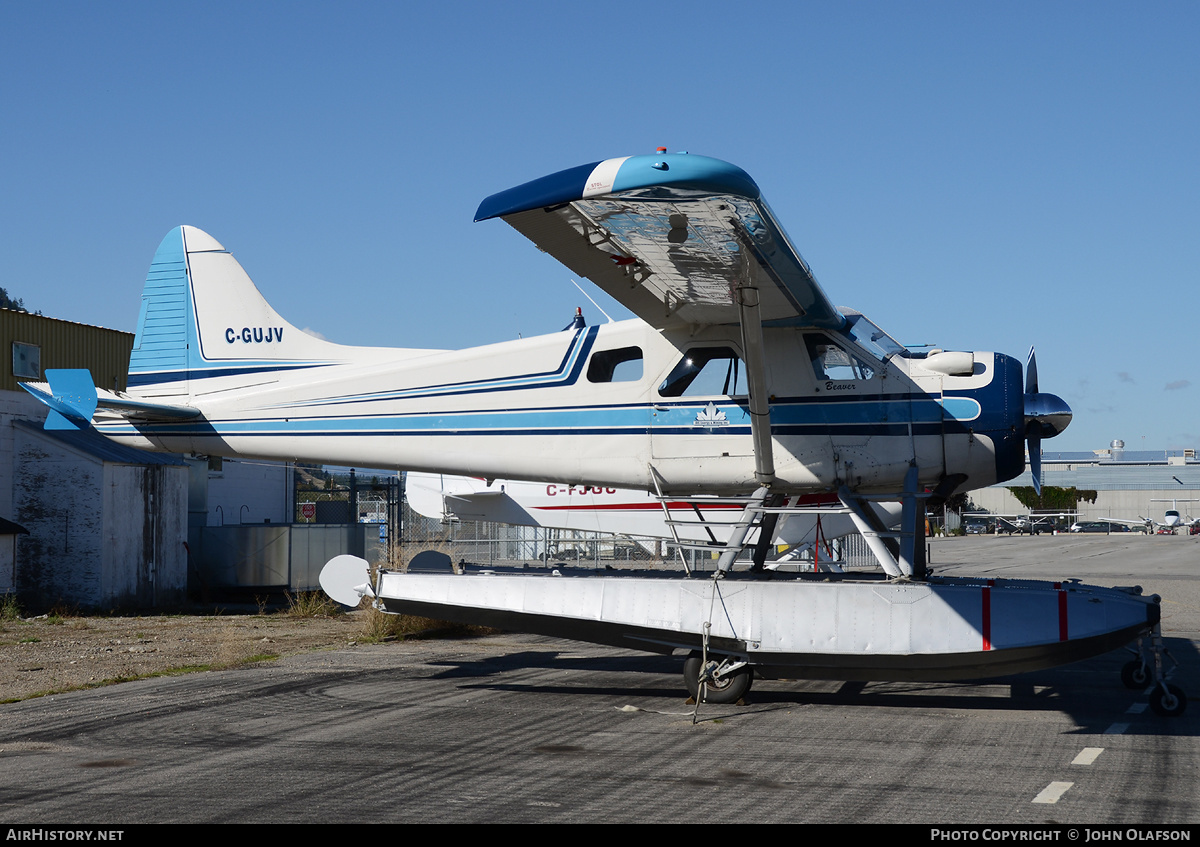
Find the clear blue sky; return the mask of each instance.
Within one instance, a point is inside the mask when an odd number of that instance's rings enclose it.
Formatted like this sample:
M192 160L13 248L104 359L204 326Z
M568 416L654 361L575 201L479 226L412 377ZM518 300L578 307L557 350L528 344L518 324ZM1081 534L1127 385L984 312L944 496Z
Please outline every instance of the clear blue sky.
M0 2L0 285L50 316L133 331L146 267L162 235L182 222L206 229L235 254L274 306L293 323L345 344L458 347L559 330L579 304L593 323L602 319L569 282L571 274L501 222L471 223L482 197L555 170L664 146L730 160L750 172L835 303L861 309L905 343L1024 354L1036 343L1043 389L1061 394L1075 408L1075 423L1046 449L1090 450L1122 437L1130 450L1200 446L1200 343L1196 339L1200 229L1200 3L993 2L583 3L31 2Z

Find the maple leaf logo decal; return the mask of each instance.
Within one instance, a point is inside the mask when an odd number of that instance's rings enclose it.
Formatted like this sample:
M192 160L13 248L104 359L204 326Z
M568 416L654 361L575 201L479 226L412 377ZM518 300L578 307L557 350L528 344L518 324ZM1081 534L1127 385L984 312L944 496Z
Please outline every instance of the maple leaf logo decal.
M714 403L710 402L707 407L699 412L693 422L694 426L707 427L721 427L728 426L729 422L724 412L717 409Z

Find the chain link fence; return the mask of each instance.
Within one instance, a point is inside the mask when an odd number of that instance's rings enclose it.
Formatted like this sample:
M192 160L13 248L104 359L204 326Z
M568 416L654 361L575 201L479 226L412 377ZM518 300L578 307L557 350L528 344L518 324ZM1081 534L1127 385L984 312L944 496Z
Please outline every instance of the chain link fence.
M677 572L687 569L702 572L715 570L720 551L680 547L666 539L453 519L437 520L420 515L408 505L400 478L351 472L340 474L310 472L296 481L296 523L329 524L378 524L378 546L374 548L370 564L400 570L419 553L430 550L446 554L455 565L502 568L569 567ZM854 533L787 556L782 547L769 552L768 562L784 559L778 566L781 570L810 571L830 563L844 569L865 570L879 567L862 537ZM752 553L746 548L735 567L749 567Z
M685 567L702 572L715 570L719 553L711 550L678 548L669 540L591 532L553 529L464 520L437 520L418 515L404 502L401 510L402 528L399 543L392 556L392 567L402 567L416 555L428 549L443 553L457 565L504 568L583 567L594 569L634 569L679 572ZM780 566L790 570L813 570L816 564L835 563L843 568L870 569L879 567L860 535L851 535L824 543L817 551L807 550ZM752 552L747 548L739 559L739 566L749 566ZM780 557L781 547L768 556L768 562Z

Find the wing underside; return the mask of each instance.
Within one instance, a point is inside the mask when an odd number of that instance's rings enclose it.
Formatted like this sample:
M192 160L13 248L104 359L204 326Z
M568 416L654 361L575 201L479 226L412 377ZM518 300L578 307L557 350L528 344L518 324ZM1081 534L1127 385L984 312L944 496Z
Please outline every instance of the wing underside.
M840 327L845 320L832 305L745 172L722 161L684 154L663 155L612 160L565 171L487 198L480 207L476 220L499 216L578 275L586 277L653 326L732 324L738 323L737 288L757 287L763 324Z

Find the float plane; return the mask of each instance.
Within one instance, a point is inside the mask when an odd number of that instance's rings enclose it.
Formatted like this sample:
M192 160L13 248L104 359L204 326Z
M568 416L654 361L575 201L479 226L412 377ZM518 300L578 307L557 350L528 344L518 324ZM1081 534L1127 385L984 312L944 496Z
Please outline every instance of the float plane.
M601 533L628 537L651 554L661 550L661 542L670 542L675 548L685 569L688 562L682 551L690 549L709 556L725 547L731 528L736 527L742 508L739 503L712 496L699 496L680 501L655 496L653 492L587 485L582 486L512 480L488 480L453 475L407 472L404 493L410 508L424 517L441 521L484 521L572 532ZM765 567L773 569L811 552L813 558L804 565L827 571L840 570L833 557L831 541L860 531L835 493L815 493L790 497L785 503L774 538L767 542L777 549ZM898 501L873 501L869 505L887 529L899 524L901 509ZM757 548L759 538L756 526L745 538L746 547Z
M178 453L254 457L643 490L674 503L715 495L738 505L712 575L692 576L378 573L327 564L321 583L334 598L354 605L366 593L385 609L660 652L687 651L684 682L702 700L737 702L755 675L879 680L977 678L1058 665L1152 636L1153 663L1136 665L1157 680L1152 706L1166 714L1183 711L1185 694L1161 677L1158 598L1126 590L1060 583L936 577L924 567L923 516L926 502L1012 478L1024 470L1027 443L1036 486L1040 484L1040 442L1066 428L1072 412L1059 397L1039 391L1036 366L1000 353L940 350L911 353L860 312L833 305L746 171L716 158L663 152L587 163L492 195L481 203L475 220L501 219L630 309L638 318L591 327L578 320L562 332L459 351L344 347L304 334L270 307L233 256L215 238L189 225L172 230L158 248L146 280L126 393L97 390L86 371L47 371L47 383L26 386L51 407L48 427L94 427L120 444ZM782 574L757 568L793 498L813 493L834 494L863 533L885 573L877 575ZM879 499L901 503L901 530L891 534L868 505ZM752 568L732 567L754 531L758 537Z

